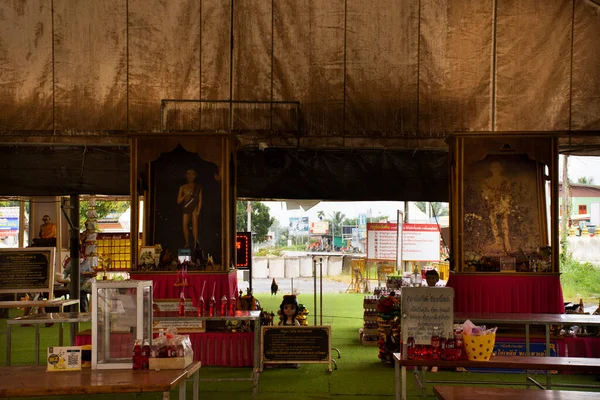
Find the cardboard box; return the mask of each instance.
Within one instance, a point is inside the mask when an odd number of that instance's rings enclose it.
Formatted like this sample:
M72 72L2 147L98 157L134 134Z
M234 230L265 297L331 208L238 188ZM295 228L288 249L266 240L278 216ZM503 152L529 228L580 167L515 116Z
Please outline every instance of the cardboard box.
M149 358L149 370L174 369L183 369L192 363L193 359L193 354L185 357L159 358Z
M70 371L81 370L82 364L82 350L81 346L54 346L47 349L47 371L55 372L56 371Z

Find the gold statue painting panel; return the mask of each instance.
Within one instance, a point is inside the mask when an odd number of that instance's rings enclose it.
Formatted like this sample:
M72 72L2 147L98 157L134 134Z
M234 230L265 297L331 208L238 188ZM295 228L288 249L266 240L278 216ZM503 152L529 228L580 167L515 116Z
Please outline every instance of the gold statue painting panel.
M540 204L545 204L538 194L545 190L538 190L538 170L536 162L523 155L489 155L485 159L465 166L464 195L464 254L472 253L477 256L503 256L520 252L535 251L542 241L540 218L541 209Z

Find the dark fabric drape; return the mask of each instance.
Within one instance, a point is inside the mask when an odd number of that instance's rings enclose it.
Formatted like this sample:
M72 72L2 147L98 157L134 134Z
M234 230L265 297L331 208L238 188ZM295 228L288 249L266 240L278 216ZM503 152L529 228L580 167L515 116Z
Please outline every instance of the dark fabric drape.
M448 176L447 153L432 151L385 151L371 150L355 151L267 149L265 151L251 150L238 152L237 185L238 197L282 199L310 199L350 201L389 200L406 201L448 201Z

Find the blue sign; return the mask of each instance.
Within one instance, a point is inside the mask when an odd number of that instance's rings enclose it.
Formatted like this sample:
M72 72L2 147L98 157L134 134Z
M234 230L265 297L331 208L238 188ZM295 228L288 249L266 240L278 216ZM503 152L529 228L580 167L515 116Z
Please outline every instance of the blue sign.
M0 230L8 230L17 231L19 228L19 222L18 218L8 217L0 217Z

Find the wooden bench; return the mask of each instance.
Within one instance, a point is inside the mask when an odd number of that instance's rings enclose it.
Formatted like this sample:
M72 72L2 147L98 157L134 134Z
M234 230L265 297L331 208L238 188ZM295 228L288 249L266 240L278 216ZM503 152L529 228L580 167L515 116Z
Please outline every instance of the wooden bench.
M434 395L440 400L504 400L510 398L514 399L543 400L594 400L600 398L600 392L594 392L565 391L553 390L532 390L508 388L480 388L460 386L433 386Z
M426 380L426 367L433 367L454 369L459 367L468 368L520 369L524 370L565 371L581 373L591 373L600 374L600 359L591 358L559 357L507 356L494 356L488 361L481 361L459 360L454 361L434 360L402 360L399 353L394 353L395 369L395 384L396 400L406 399L406 367L414 367L413 372L416 387L420 388L424 399L426 398L427 383L441 383L434 380ZM532 384L542 389L551 389L550 373L546 373L546 386L542 385L526 372L524 385L528 386ZM519 383L471 381L468 384L514 385ZM570 385L562 384L554 386L573 387L597 387L599 386ZM457 383L464 382L458 378Z

